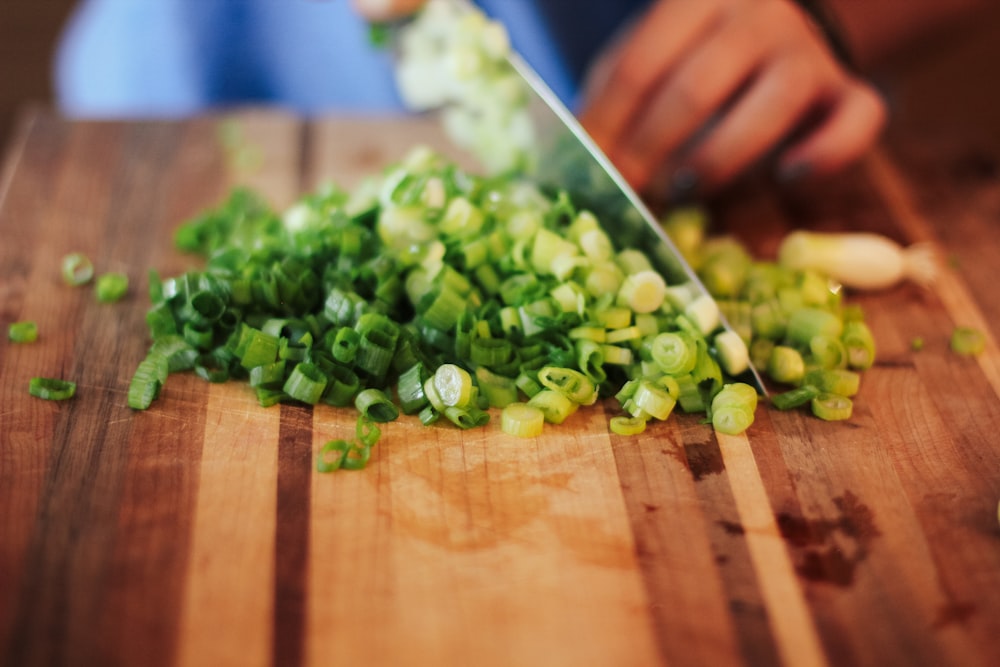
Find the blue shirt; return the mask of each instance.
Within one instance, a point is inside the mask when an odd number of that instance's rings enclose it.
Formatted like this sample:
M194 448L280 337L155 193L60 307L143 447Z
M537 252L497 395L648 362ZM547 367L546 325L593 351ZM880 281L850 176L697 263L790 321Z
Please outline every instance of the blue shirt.
M181 116L207 109L251 103L281 106L300 113L383 111L402 108L393 79L390 54L371 45L366 24L351 10L349 0L83 0L66 28L56 57L55 86L60 107L69 115L99 117L152 116ZM478 5L507 26L513 44L570 107L575 105L580 82L588 63L622 23L650 0L601 0L589 3L572 0L479 0Z

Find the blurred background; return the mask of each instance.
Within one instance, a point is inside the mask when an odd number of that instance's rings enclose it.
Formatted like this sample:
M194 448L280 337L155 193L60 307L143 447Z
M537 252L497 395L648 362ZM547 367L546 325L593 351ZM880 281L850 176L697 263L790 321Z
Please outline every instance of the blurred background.
M1000 156L1000 31L1000 2L986 17L917 48L894 66L891 75L884 83L894 109L890 136L900 133L958 143ZM75 4L75 0L0 0L0 148L7 145L14 131L18 110L29 104L53 105L51 70L54 50L62 26Z

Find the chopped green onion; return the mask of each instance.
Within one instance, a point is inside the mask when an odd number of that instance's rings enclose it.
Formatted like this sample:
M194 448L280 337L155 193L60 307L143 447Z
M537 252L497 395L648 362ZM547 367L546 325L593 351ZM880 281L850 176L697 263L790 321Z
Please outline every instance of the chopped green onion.
M63 257L61 271L64 281L71 286L81 286L87 283L93 278L94 272L93 264L87 256L81 253L71 253Z
M469 405L473 385L471 375L462 368L454 364L442 364L435 372L433 379L433 385L443 406L448 407Z
M785 336L787 325L787 316L785 312L777 298L770 298L753 304L751 308L751 327L755 335L763 339L778 341Z
M95 292L97 300L102 303L112 303L121 300L127 292L129 283L128 278L124 273L105 273L98 277L95 286Z
M849 397L855 396L859 390L860 380L860 373L843 369L815 369L807 372L803 379L803 384L813 386L821 391Z
M798 384L802 379L805 373L805 362L800 352L791 346L777 345L772 350L767 367L767 374L773 381L785 384Z
M361 387L361 380L352 369L342 365L334 364L328 370L327 389L323 398L323 402L333 406L342 407L352 405Z
M738 382L725 384L720 391L716 393L712 400L712 409L729 405L736 405L750 410L751 412L755 410L758 402L758 397L757 390L749 384Z
M684 308L684 313L697 328L702 335L707 335L713 331L719 326L720 320L720 314L719 307L710 295L705 294L696 298Z
M818 335L809 340L809 352L811 357L821 368L830 369L835 369L842 368L847 365L847 351L843 343L839 338L822 335Z
M504 407L501 414L501 430L505 433L519 437L536 437L544 431L545 414L540 408L523 403L515 402Z
M769 360L775 346L775 342L767 338L755 338L750 347L749 354L751 362L755 368L763 370L766 369Z
M249 378L249 383L251 387L269 387L273 388L277 385L284 383L286 364L285 360L280 360L269 364L261 365L250 369Z
M501 408L518 401L518 389L515 379L495 373L480 365L476 370L476 380L481 393L486 399L489 406Z
M146 410L158 396L170 370L167 357L152 350L140 364L139 364L131 379L127 394L127 403L131 409Z
M285 382L283 388L284 393L294 399L310 405L316 405L322 396L327 384L327 379L324 373L315 365L311 363L300 363L295 365L291 373Z
M644 270L627 275L618 292L617 300L619 305L625 306L636 313L650 313L660 308L664 301L666 293L666 283L660 274L652 270Z
M359 392L355 399L355 406L360 413L372 421L382 423L395 420L399 416L399 411L384 392L375 388L369 388Z
M640 417L627 417L619 415L611 418L609 422L609 426L612 433L619 435L629 436L641 434L646 430L647 420Z
M607 329L620 329L629 326L632 320L632 312L626 307L609 307L598 311L595 315L597 320Z
M337 332L331 346L331 351L334 358L341 363L352 363L356 356L361 336L356 330L350 327L341 327Z
M855 320L844 322L843 332L841 338L847 352L847 363L850 368L857 370L865 370L871 367L874 363L876 355L876 349L873 334L865 321Z
M621 410L611 432L640 432L650 419L666 419L676 408L713 417L720 433L745 428L754 413L745 403L713 403L752 360L779 382L801 385L805 369L859 369L874 356L851 323L865 323L829 291L825 276L751 261L733 239L706 242L691 250L720 301L714 301L693 281L671 284L654 271L642 249L618 247L594 214L578 208L565 192L551 196L520 178L474 176L427 150L417 150L355 194L331 189L308 195L281 215L248 191L237 190L219 207L185 224L175 238L180 245L203 255L208 268L161 280L151 273L147 321L153 344L130 385L129 405L144 409L157 397L169 373L190 370L211 382L234 378L249 382L262 406L288 401L356 407L360 415L358 438L328 448L320 459L329 467L361 468L371 454L371 425L396 418L401 411L431 425L442 417L464 429L485 423L488 409L518 405L554 424L603 396L617 398ZM819 389L851 395L850 384L809 376ZM791 368L780 358L792 354Z
M747 277L751 262L750 256L741 244L731 237L722 236L707 240L701 249L702 255L698 273L706 287L713 295L723 298L732 298L739 294Z
M819 395L820 391L816 387L809 385L803 385L788 391L772 395L771 400L772 404L779 410L790 410L809 403Z
M634 341L639 341L642 337L642 332L638 326L633 325L625 328L606 331L605 342L609 344L619 344Z
M223 359L217 355L209 353L200 355L196 358L193 369L196 375L209 382L218 383L222 383L227 382L230 376L228 366Z
M71 398L75 395L76 385L74 382L59 379L40 377L33 377L29 382L29 394L35 397L47 400L66 400Z
M828 338L839 338L843 332L844 324L838 316L830 311L815 307L802 307L791 312L788 318L786 330L786 338L792 343L799 346L808 347L812 339L816 336L824 336Z
M985 349L985 336L982 331L969 327L960 326L955 328L952 333L950 340L950 349L957 354L967 356L975 356L981 354Z
M548 366L539 370L537 377L542 386L560 393L579 405L590 405L596 402L598 395L597 388L591 380L583 373L570 368L560 368Z
M409 415L418 413L429 403L424 391L423 386L426 379L424 365L418 362L412 366L399 377L397 392L403 413Z
M677 379L679 390L677 402L685 413L703 412L709 407L705 394L698 382L691 373Z
M473 405L468 405L464 406L447 406L444 411L445 417L459 428L468 429L485 425L489 420L489 413Z
M348 448L340 465L341 468L347 470L361 470L366 466L370 459L372 447L362 444L354 444Z
M713 397L711 404L711 416L713 427L718 432L731 435L735 435L743 432L752 425L757 404L757 394L756 389L744 383L732 383L724 385L720 391Z
M633 354L631 349L614 345L605 344L600 346L600 351L603 356L605 364L621 366L625 366L633 362Z
M330 440L321 447L316 463L317 471L321 473L325 473L332 472L341 468L351 447L350 443L345 440Z
M280 343L279 338L252 327L243 327L237 351L242 367L248 370L256 366L270 364L277 360Z
M576 411L579 405L560 392L550 389L542 389L528 400L527 405L541 410L547 423L561 424Z
M742 433L751 426L754 420L754 413L750 410L739 406L727 405L717 409L713 407L711 414L711 419L714 430L724 434L735 435Z
M38 335L37 324L33 321L22 321L11 323L8 328L8 337L12 342L19 343L27 343L36 342Z
M850 398L830 393L821 393L811 400L811 410L815 416L827 421L844 420L848 419L852 416L853 403Z
M652 358L663 372L671 375L678 376L690 373L693 369L697 360L697 348L690 336L682 332L665 332L657 335L653 340L651 346Z
M473 364L490 367L494 367L508 362L514 353L513 346L509 340L498 338L478 338L471 342L469 357Z
M732 376L737 376L749 369L749 353L746 343L736 332L727 330L721 332L714 337L713 342L716 350L716 354L723 371Z
M656 419L661 420L667 419L672 412L677 401L664 386L656 384L649 380L641 380L636 388L632 399L637 407L645 413Z

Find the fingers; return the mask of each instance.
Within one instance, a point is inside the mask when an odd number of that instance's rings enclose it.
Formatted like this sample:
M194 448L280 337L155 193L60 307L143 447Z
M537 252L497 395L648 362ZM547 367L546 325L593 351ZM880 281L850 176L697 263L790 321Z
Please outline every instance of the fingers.
M644 189L666 161L694 137L744 85L759 68L765 52L752 24L733 22L720 27L699 45L691 55L678 62L673 71L663 82L624 136L612 149L610 155L627 179L639 189Z
M398 18L414 13L424 4L425 0L351 0L353 7L358 14L370 21L386 21Z
M788 173L808 170L820 174L839 168L862 154L875 139L885 120L885 106L871 87L845 72L798 8L788 0L659 0L623 44L604 62L581 114L581 121L628 180L639 190L654 189L666 174L675 173L698 183L699 189L711 189L729 181L803 131L803 124L808 118L808 133L783 152L779 166Z
M786 175L803 174L826 174L835 172L863 155L876 140L887 120L887 109L884 101L869 85L856 81L846 89L817 128L784 152L779 163L779 173Z
M581 121L598 144L606 150L621 140L633 118L640 112L661 81L671 69L707 30L715 18L713 3L702 0L671 0L656 3L620 47L609 53L595 69L599 74L596 80L590 81L584 96L586 101L580 115ZM671 26L665 35L661 26Z

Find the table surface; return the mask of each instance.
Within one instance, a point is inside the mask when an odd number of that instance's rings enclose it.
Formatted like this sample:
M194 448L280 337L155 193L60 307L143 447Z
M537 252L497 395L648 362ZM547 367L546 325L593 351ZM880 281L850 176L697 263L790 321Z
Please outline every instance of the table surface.
M864 307L880 348L877 365L865 373L852 420L834 423L760 406L755 424L742 436L718 436L692 416L678 415L637 437L611 436L600 404L533 440L504 437L496 423L468 432L402 419L389 425L364 472L315 474L312 457L324 442L354 429L351 411L283 405L264 410L241 384L211 385L189 375L172 376L155 407L137 414L124 405L130 374L147 349L145 271L174 275L200 264L171 248L171 230L242 183L257 188L278 207L328 180L350 188L419 141L443 147L435 127L414 120L331 118L305 122L277 112L250 110L180 122L71 123L38 109L24 115L0 174L0 325L35 319L42 333L34 345L0 344L0 665L374 664L397 665L991 665L1000 653L1000 385L998 260L1000 256L1000 183L994 162L974 153L918 143L875 151L855 169L832 181L781 191L759 181L713 204L713 221L766 258L791 228L876 230L903 242L930 241L941 256L943 271L931 290L909 284L849 298ZM132 277L133 290L121 304L99 305L88 290L62 286L57 272L63 254L86 252L100 271L122 270ZM28 397L27 380L37 375L66 377L79 383L77 397L61 404ZM947 349L956 325L976 326L989 334L986 353L962 358ZM219 144L220 123L236 123L244 143L238 155Z

